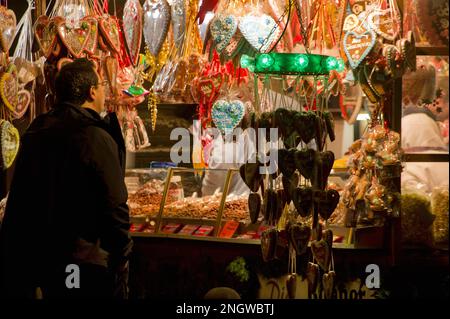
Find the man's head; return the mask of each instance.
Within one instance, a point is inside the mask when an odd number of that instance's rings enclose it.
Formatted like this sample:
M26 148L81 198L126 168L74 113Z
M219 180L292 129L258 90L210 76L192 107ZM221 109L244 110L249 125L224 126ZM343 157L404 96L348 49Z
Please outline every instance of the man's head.
M105 96L105 83L96 71L95 64L87 59L78 59L73 62L65 64L61 69L56 76L55 85L56 97L58 102L69 102L84 107L93 109L99 113L104 112Z

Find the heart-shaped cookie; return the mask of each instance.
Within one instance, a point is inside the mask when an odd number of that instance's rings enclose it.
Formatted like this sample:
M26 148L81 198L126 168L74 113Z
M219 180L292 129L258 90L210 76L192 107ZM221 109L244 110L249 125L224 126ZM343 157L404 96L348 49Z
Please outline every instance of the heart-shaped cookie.
M18 100L18 89L19 91L18 84L17 75L16 71L14 67L0 77L0 95L4 104L10 111L14 112L17 106Z
M308 292L310 295L316 291L318 283L320 277L320 273L319 266L316 264L309 262L307 266L306 273L306 278L308 282Z
M313 200L313 191L311 187L298 187L292 192L291 197L292 195L292 200L297 211L302 217L306 217L310 215L312 210Z
M327 133L325 120L321 117L317 116L315 120L315 139L317 147L319 151L322 151L326 143Z
M277 212L278 206L278 197L277 192L272 189L266 189L263 200L263 208L262 208L265 221L273 223L275 215L279 212Z
M257 192L260 186L261 176L259 168L261 167L260 163L246 163L240 166L240 175L245 184L249 187L252 192Z
M278 38L280 30L278 25L273 18L268 15L264 14L256 16L257 15L249 14L239 19L239 29L242 34L250 45L259 52L266 52L270 50L274 43Z
M58 31L57 24L61 23L64 19L60 17L56 17L50 20L47 16L40 16L37 20L34 27L34 31L35 37L43 55L48 59L51 55L57 42L57 37Z
M302 255L306 252L311 233L311 231L310 227L304 224L299 224L297 223L289 226L289 240L295 250L297 255Z
M228 46L238 27L238 21L235 16L231 15L226 15L218 14L210 21L210 30L212 39L215 43L215 47L218 53L220 53Z
M15 12L3 6L0 6L0 47L3 52L9 52L10 48L16 32L16 17Z
M289 298L291 299L295 299L296 294L297 280L297 275L294 273L289 275L286 282L286 286L288 293Z
M324 294L325 299L331 299L333 295L334 287L335 283L335 279L336 275L334 271L330 271L322 276L322 283Z
M27 90L23 89L18 92L17 106L16 104L15 110L12 113L15 119L19 119L23 117L23 116L26 112L31 101L31 96L30 94Z
M292 133L294 130L294 126L293 115L291 111L283 108L279 108L275 110L274 115L274 119L276 127L280 130L282 138L283 137L289 137Z
M286 203L288 204L290 203L292 199L292 195L291 195L296 188L298 184L299 180L299 176L298 172L294 172L291 177L282 176L282 184L286 199Z
M314 257L318 264L324 271L328 271L330 263L331 257L331 252L330 247L329 247L327 242L323 239L319 240L319 241L315 240L311 241L311 250Z
M85 46L89 38L91 30L91 24L86 21L81 23L80 27L76 28L64 21L57 24L58 34L60 39L71 55L75 58L80 58L82 53L84 52Z
M376 35L374 31L362 28L366 30L361 33L355 31L356 29L346 32L343 39L343 49L345 53L349 63L352 69L356 69L360 64L367 56L371 51L375 44L376 39Z
M120 53L121 42L120 41L119 26L117 20L113 17L109 15L105 15L98 19L98 26L101 34L104 40L105 44L107 44L111 50L118 54Z
M223 100L218 100L213 103L212 109L212 120L217 128L221 131L222 135L226 136L233 133L233 131L241 121L245 114L245 105L242 101L238 100L229 101Z
M368 22L369 28L375 31L379 35L385 39L389 41L394 41L398 34L396 25L400 22L394 20L391 15L391 10L388 9L384 10L376 9L369 13L367 18Z
M278 150L278 166L280 171L283 175L284 176L288 178L292 176L294 173L296 169L295 161L294 157L296 150L292 148L293 149L285 150L287 149L282 149Z
M171 8L166 0L146 0L143 6L144 14L144 26L143 30L145 41L153 57L158 55L167 36L171 19Z
M97 52L98 38L98 20L93 16L86 16L80 21L83 23L88 23L90 26L89 34L88 39L84 46L84 52L85 52L91 56L95 56Z
M316 114L313 112L307 111L309 112L297 112L294 116L294 126L296 130L300 136L301 140L305 143L309 143L313 138L315 135L315 128Z
M315 158L316 151L312 149L305 149L301 150L297 150L294 155L294 158L295 164L301 175L305 177L307 179L311 179L313 175L314 166Z
M1 158L0 167L4 170L8 169L13 163L15 159L19 149L20 143L20 138L18 130L9 122L2 119L0 119L0 126L1 154Z
M319 189L324 190L327 185L328 178L332 169L335 159L333 151L326 151L324 152L316 152L315 155L313 171L313 176L312 181L314 186Z
M261 207L261 198L259 194L257 193L250 193L248 199L248 207L252 224L256 223L258 219L260 213Z
M129 51L130 59L135 66L138 62L140 50L143 28L143 10L139 0L127 0L124 6L123 13L123 28L125 40Z
M337 206L339 202L340 196L339 194L336 190L332 189L328 189L330 190L322 191L318 191L316 197L316 201L317 199L319 213L321 217L325 220L327 220L333 213Z
M262 256L264 261L267 262L274 259L275 257L275 252L277 243L278 233L276 229L272 228L264 231L261 235L261 244Z
M325 119L326 129L327 132L331 142L333 142L335 139L335 126L334 119L332 113L328 111L323 113L324 119Z

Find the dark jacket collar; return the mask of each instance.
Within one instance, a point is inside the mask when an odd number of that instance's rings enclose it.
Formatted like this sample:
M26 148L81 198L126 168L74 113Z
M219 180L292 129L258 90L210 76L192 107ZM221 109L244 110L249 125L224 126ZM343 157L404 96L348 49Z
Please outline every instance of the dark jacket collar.
M409 107L404 110L403 115L403 116L407 116L407 115L420 113L428 115L429 117L435 121L437 120L436 117L428 108L424 107L417 107L413 106L415 107Z

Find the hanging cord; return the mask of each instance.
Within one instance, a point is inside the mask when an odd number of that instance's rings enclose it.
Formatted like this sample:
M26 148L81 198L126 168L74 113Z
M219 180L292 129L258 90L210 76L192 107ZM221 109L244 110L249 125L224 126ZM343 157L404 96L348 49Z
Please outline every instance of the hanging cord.
M20 33L13 56L15 58L20 57L31 62L33 61L32 48L33 35L32 22L32 12L35 8L35 0L28 0L28 7L26 11L17 25L15 33L13 37L13 42L20 31Z

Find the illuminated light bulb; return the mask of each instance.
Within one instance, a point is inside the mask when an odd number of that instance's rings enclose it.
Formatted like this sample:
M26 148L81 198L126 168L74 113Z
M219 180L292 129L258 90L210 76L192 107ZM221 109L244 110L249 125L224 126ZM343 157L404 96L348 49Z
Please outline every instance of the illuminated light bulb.
M304 54L301 54L297 57L296 66L301 69L305 69L309 64L309 60L308 56Z
M331 56L326 58L325 63L326 68L328 71L335 70L338 68L338 61L335 57L331 57Z
M243 54L241 57L240 62L240 66L243 68L251 68L249 67L254 66L254 58L251 57L247 55Z
M337 58L338 64L336 71L341 72L343 72L345 69L345 64L343 60L344 59L338 59Z
M270 67L274 64L275 61L273 57L269 54L263 54L259 56L257 60L258 68L266 69Z

